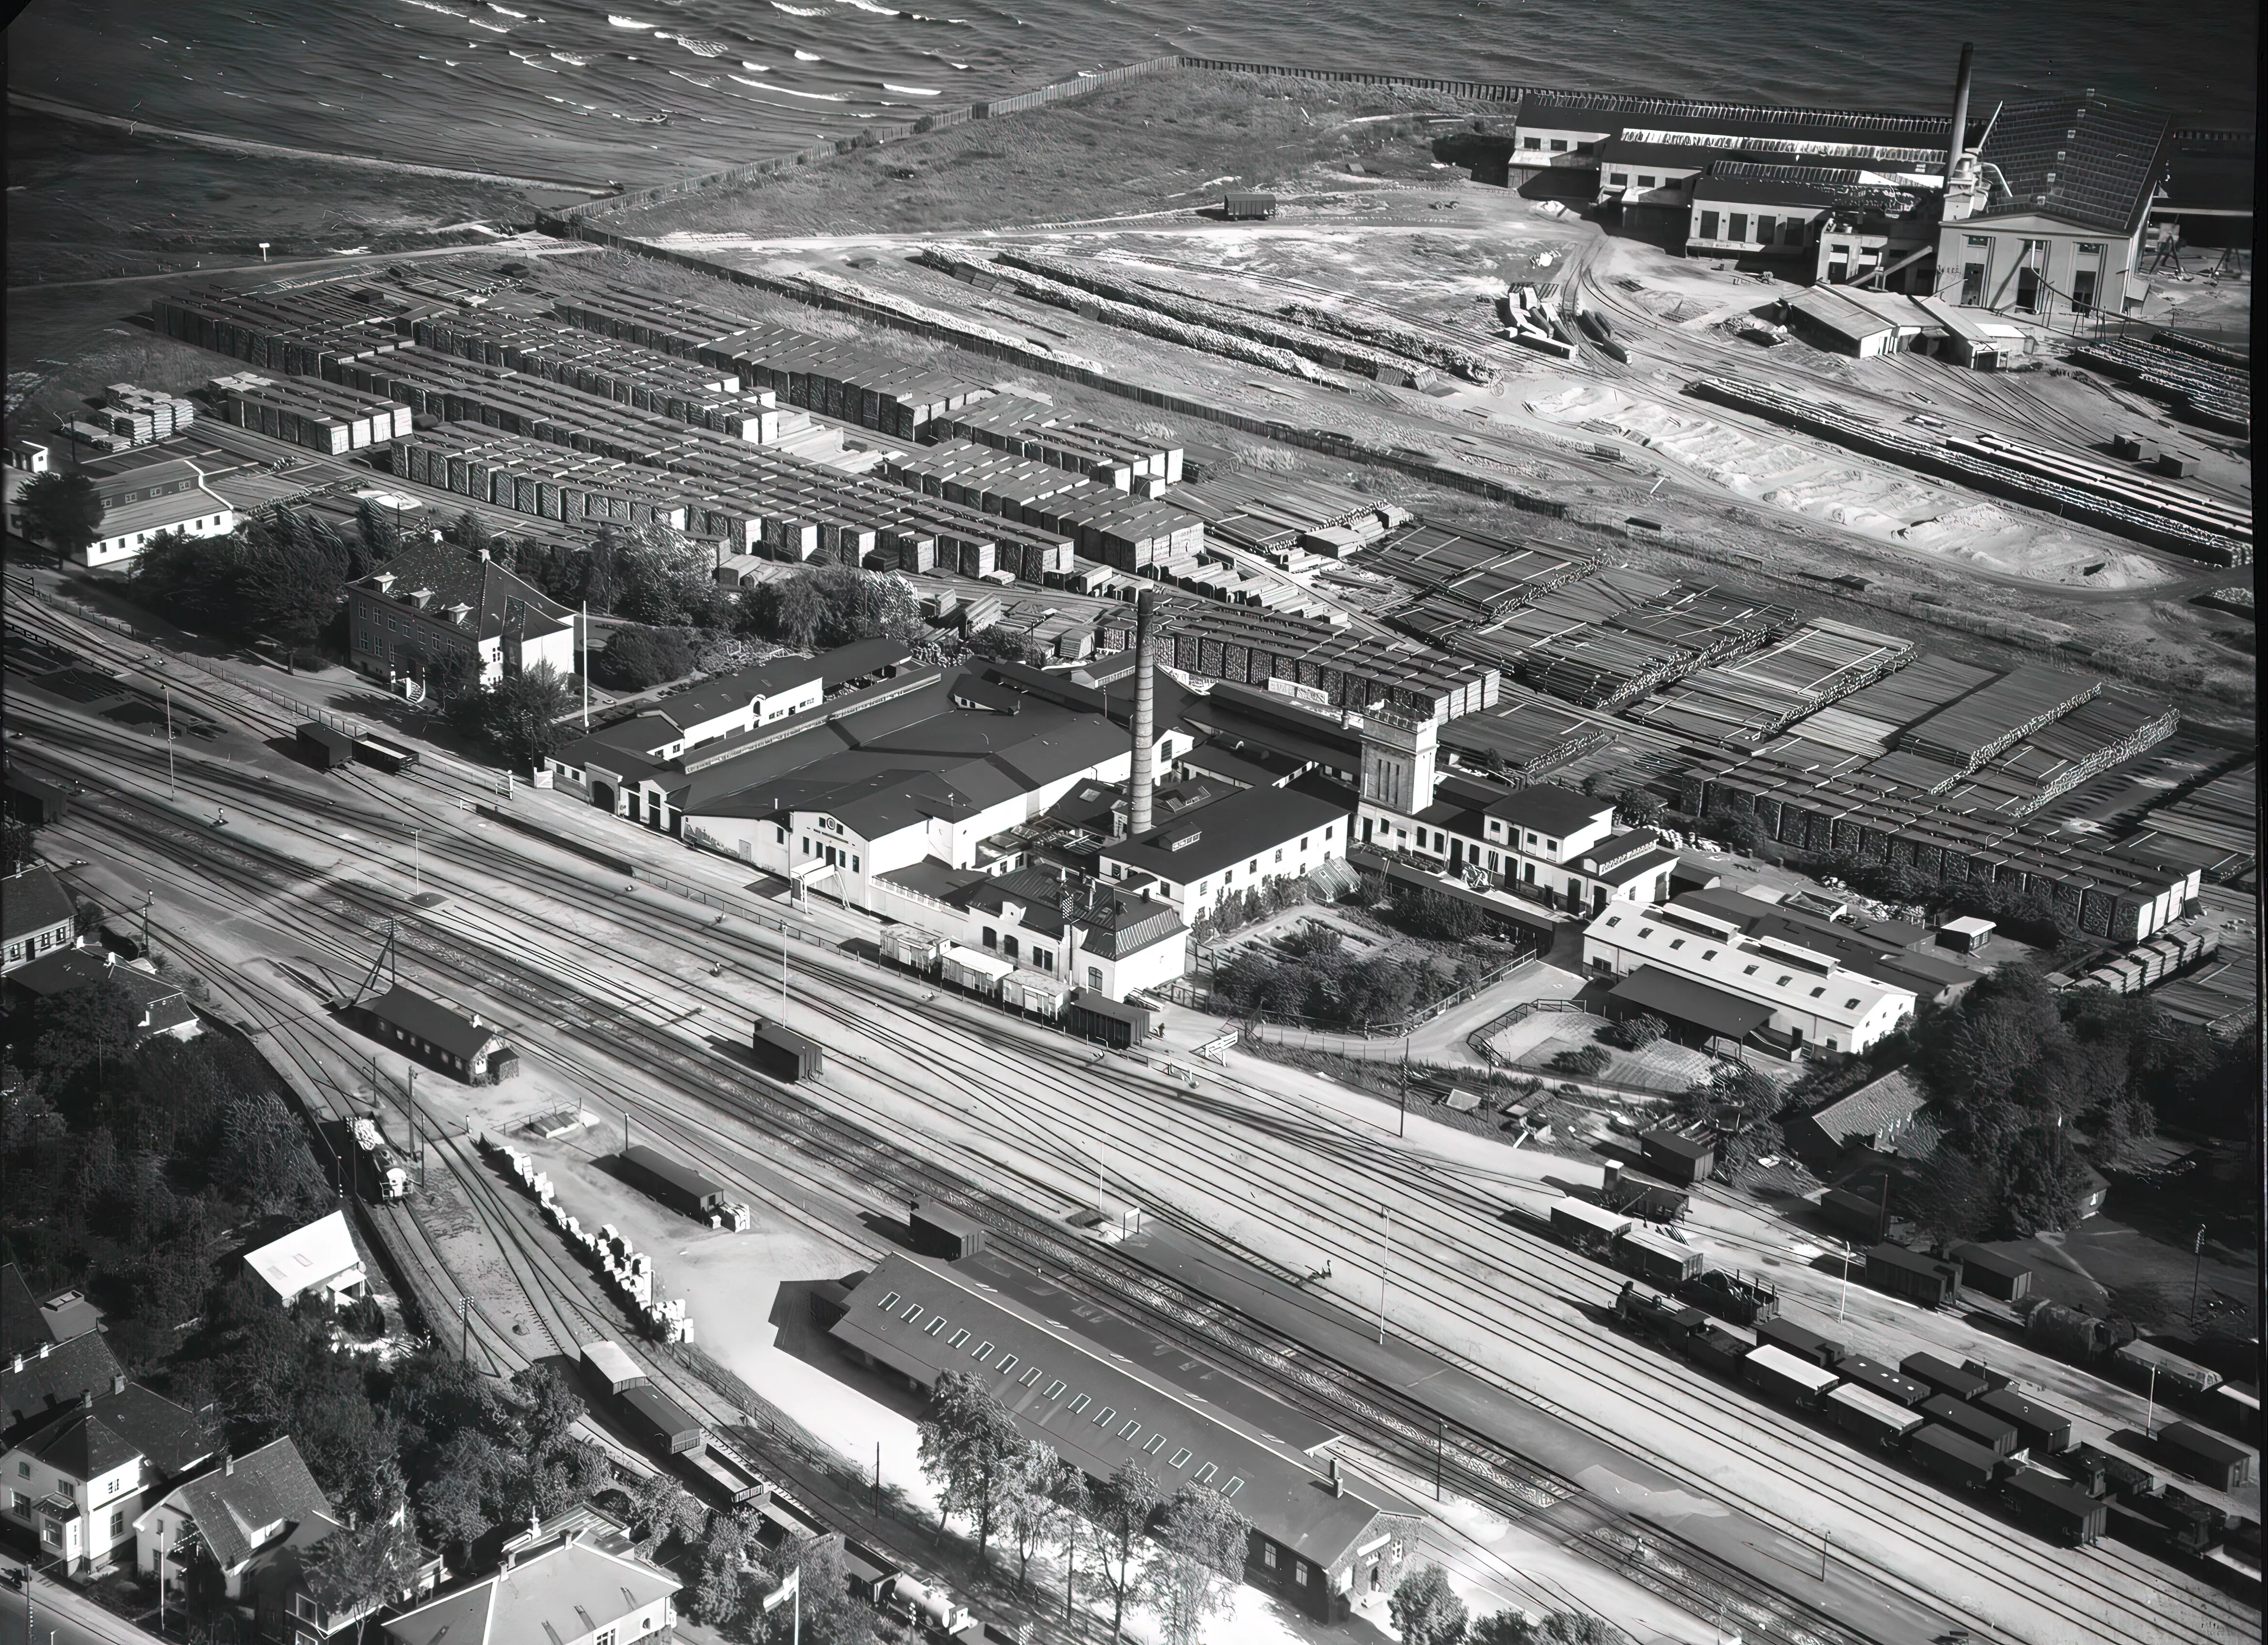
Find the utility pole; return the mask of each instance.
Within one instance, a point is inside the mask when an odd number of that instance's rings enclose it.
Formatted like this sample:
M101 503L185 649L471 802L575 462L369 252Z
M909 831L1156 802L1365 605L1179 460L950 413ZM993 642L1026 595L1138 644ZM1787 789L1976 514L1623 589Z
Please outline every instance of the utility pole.
M1446 1437L1446 1419L1437 1419L1436 1479L1435 1483L1437 1503L1443 1498L1443 1475Z
M2201 1281L2202 1244L2206 1230L2201 1224L2197 1232L2193 1248L2195 1255L2193 1269L2192 1302L2190 1317L2193 1324L2198 1317Z
M1381 1209L1383 1225L1378 1342L1382 1346L1385 1340L1387 1301L1390 1267L1390 1208L1382 1204Z
M408 1092L406 1099L411 1135L411 1141L418 1169L418 1184L421 1193L425 1189L424 1152L419 1133L415 1101L415 1064L409 1066L408 1076Z
M881 1443L878 1440L875 1450L875 1457L873 1498L873 1512L879 1521L882 1512L881 1479Z
M623 1111L624 1125L624 1150L626 1154L631 1146L631 1114L626 1108Z
M1848 1242L1837 1242L1841 1244L1842 1278L1838 1296L1837 1323L1844 1321L1846 1303L1850 1265L1854 1254Z
M2154 1387L2158 1371L2158 1366L2154 1362L2149 1369L2148 1401L2146 1414L2146 1436L2154 1441Z
M460 1318L460 1357L469 1363L469 1298L460 1295L458 1308Z
M422 895L422 830L413 827L413 895Z
M579 628L583 655L582 681L582 720L585 730L589 728L589 656L587 600L581 606Z
M1831 1531L1822 1531L1820 1567L1820 1580L1826 1581L1828 1568L1830 1545L1831 1541Z
M1397 1137L1406 1139L1406 1131L1410 1069L1410 1037L1405 1034L1401 1068L1399 1095L1399 1112Z
M170 705L170 683L162 687L165 699L168 765L168 800L175 799L173 733Z

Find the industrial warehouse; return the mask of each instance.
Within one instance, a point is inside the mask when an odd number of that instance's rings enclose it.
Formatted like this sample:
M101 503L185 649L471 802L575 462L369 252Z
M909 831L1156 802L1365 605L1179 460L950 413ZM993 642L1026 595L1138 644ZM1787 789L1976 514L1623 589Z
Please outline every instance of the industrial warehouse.
M248 185L274 154L201 148L215 183L114 226L143 317L63 337L34 260L16 294L7 449L10 851L11 1040L33 1111L4 1140L7 1445L32 1464L18 1526L73 1524L82 1553L11 1578L59 1624L92 1604L198 1634L615 1645L691 1629L733 1639L1398 1637L2214 1645L2257 1632L2257 826L2249 432L2250 131L2191 29L2145 31L2123 69L2075 18L2055 60L1868 21L1748 45L1704 32L1668 70L1594 27L1593 81L1680 97L1159 56L965 107L1013 22L764 15L744 28L412 6L354 37L372 80L441 99L430 126L325 102L281 112L321 201ZM65 1464L123 1380L107 1339L254 1451L101 1536ZM151 37L145 119L182 119L225 41ZM77 284L48 157L31 149L10 217ZM334 1399L390 1410L341 1479ZM755 155L733 122L808 123L819 147ZM1466 52L1476 73L1517 73L1527 49L1499 28Z

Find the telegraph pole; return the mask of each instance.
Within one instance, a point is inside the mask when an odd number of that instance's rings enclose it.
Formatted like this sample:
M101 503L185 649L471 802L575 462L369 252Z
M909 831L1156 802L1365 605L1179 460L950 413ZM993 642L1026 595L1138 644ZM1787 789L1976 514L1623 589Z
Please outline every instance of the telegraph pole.
M2195 1255L2193 1269L2192 1303L2190 1317L2193 1324L2198 1317L2201 1280L2202 1244L2206 1230L2201 1224L2197 1232L2193 1248Z
M580 631L583 654L582 682L582 720L585 730L589 728L589 657L587 600L581 605Z
M175 799L173 733L170 705L170 683L162 686L165 699L168 765L168 800Z
M1390 1267L1390 1208L1382 1204L1381 1209L1383 1225L1378 1342L1382 1346L1385 1340L1387 1301Z

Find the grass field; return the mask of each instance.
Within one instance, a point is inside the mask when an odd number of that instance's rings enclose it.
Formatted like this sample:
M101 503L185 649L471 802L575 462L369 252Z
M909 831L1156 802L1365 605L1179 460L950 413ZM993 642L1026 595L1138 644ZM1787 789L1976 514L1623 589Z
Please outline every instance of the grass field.
M676 232L747 232L788 235L883 230L912 233L1083 219L1197 205L1215 188L1286 187L1325 175L1414 178L1437 175L1425 137L1454 116L1504 113L1504 105L1471 102L1416 88L1351 86L1284 77L1187 71L1155 76L1083 99L868 150L749 184L605 218L607 226L645 238Z

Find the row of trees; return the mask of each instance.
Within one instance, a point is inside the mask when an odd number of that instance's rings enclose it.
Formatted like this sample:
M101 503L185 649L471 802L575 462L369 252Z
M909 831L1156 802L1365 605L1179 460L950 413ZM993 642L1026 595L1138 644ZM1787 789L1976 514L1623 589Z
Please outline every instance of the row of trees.
M1585 1612L1555 1612L1535 1619L1519 1610L1507 1610L1474 1619L1440 1566L1430 1563L1403 1578L1388 1601L1389 1616L1403 1645L1628 1645L1628 1635L1598 1617Z
M939 1488L941 1516L966 1521L984 1559L996 1538L1013 1552L1019 1588L1027 1591L1035 1555L1049 1545L1063 1550L1067 1606L1083 1583L1079 1561L1083 1546L1090 1560L1083 1585L1111 1604L1113 1638L1120 1637L1129 1604L1148 1604L1156 1612L1167 1645L1194 1645L1210 1619L1226 1609L1245 1568L1250 1523L1216 1488L1188 1483L1168 1495L1155 1478L1130 1460L1098 1486L1047 1446L1023 1438L1008 1408L975 1377L950 1371L939 1379L920 1429L920 1466Z
M1238 1016L1263 1013L1362 1029L1398 1022L1477 981L1480 974L1469 961L1461 961L1454 974L1424 962L1404 962L1382 954L1357 959L1345 950L1341 933L1322 926L1280 938L1274 952L1240 951L1217 967L1211 980L1213 1008Z

